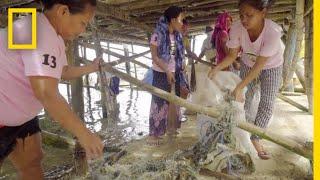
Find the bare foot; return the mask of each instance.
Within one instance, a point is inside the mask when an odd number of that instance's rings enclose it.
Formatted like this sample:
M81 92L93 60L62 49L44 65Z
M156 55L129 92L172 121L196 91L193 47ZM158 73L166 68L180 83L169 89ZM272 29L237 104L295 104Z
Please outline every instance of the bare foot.
M147 144L150 146L159 146L163 144L163 139L160 137L153 136L149 136L147 140Z
M270 159L270 155L265 151L263 147L260 143L259 140L255 139L256 140L251 140L251 141L257 152L260 159L265 160L266 160Z
M173 132L168 132L165 134L169 137L176 138L180 133L176 130Z

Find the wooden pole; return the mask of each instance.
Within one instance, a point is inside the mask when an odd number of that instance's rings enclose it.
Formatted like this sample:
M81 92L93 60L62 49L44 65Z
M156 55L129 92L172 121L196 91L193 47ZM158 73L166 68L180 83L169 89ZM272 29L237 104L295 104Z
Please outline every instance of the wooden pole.
M141 89L145 90L166 100L177 105L184 107L191 110L211 117L218 118L222 115L220 109L213 107L206 107L191 103L183 99L173 95L167 92L150 85L142 82L122 72L115 69L111 66L107 65L103 67L104 70L117 76L122 79L132 83ZM313 158L312 150L306 148L302 145L294 141L287 138L288 137L283 137L277 134L270 132L266 129L259 128L254 125L244 121L242 122L238 122L237 127L238 127L251 133L256 134L263 138L275 143L293 152L309 159Z
M305 33L305 61L304 59L305 72L306 92L308 100L309 108L309 112L313 114L313 72L314 74L313 67L313 10L311 10L305 17L305 28L306 26ZM313 1L311 0L307 0L307 9L309 6L309 9L313 7Z
M84 114L83 93L83 84L82 77L71 81L71 93L72 99L71 97L71 102L73 109L73 111L82 119L84 118ZM87 168L87 163L85 155L85 153L81 153L79 152L84 152L84 149L83 149L78 141L76 141L75 150L74 148L75 154L75 173L80 176L85 175L88 169ZM71 65L76 66L80 66L80 62L75 60L75 54L77 54L78 50L78 44L75 42L69 42L67 46L67 54L68 64Z
M4 28L7 27L8 21L7 11L4 9L0 9L0 28Z
M135 62L134 65L135 78L137 78L137 70ZM134 54L134 50L133 43L131 43L131 50L132 54Z
M43 141L45 144L52 145L52 141L54 145L55 144L59 144L58 147L58 148L65 147L70 148L75 147L75 141L73 139L66 137L55 134L44 130L41 130L41 134L43 139Z
M295 73L297 76L299 81L303 88L304 89L306 89L305 83L304 70L304 66L300 66L298 63L296 67ZM304 60L302 59L298 60L300 61Z
M286 87L289 82L293 77L293 75L296 69L297 63L300 57L300 54L303 37L303 31L304 25L303 18L304 12L305 0L297 0L296 3L296 23L297 35L296 46L294 55L291 66L290 67L288 75L284 82L284 87Z
M124 51L124 55L125 57L129 57L129 50L127 45L125 43L123 46ZM125 62L125 67L127 74L131 76L130 71L131 67L130 66L130 62ZM132 85L130 82L130 89L132 89Z
M137 58L145 55L151 52L150 51L150 50L143 52L139 54L137 54L127 57L112 51L107 49L102 49L101 51L106 54L111 55L115 57L120 58L120 59L115 61L109 62L107 62L113 66L129 61L131 61ZM91 44L83 44L85 43L81 44L84 45L86 47L93 48L93 45Z
M283 75L283 80L284 82L288 82L288 84L283 84L282 90L292 92L294 91L293 79L289 80L287 80L291 64L292 64L292 60L294 56L294 52L296 47L296 42L297 34L296 27L294 23L290 23L287 35L286 45L284 53Z
M277 97L282 100L301 110L307 112L308 112L308 108L300 104L285 96L281 94L278 94Z
M109 89L109 85L110 79L106 77L106 76L105 72L101 70L101 67L98 74L100 82L101 101L102 108L103 114L103 118L112 117L113 117L114 111L114 105L112 104L111 97ZM94 43L95 41L94 45L96 52L97 57L101 57L102 59L103 52L101 47L100 40L98 33L98 28L97 26L94 28L97 28L93 31Z
M107 50L110 50L110 42L107 42ZM107 59L109 63L111 60L111 56L112 55L108 54L108 59Z

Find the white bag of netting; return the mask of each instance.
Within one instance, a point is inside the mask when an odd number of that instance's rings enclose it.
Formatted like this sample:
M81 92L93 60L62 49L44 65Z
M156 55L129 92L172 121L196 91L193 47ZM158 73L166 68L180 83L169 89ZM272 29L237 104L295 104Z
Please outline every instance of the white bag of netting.
M232 72L222 71L217 73L217 74L213 80L209 79L207 75L210 68L208 66L197 64L196 67L196 91L192 93L190 100L193 103L209 107L219 107L223 111L228 110L229 106L227 106L224 98L228 92L232 92L235 88L241 81L240 77ZM245 152L254 152L250 140L249 133L236 127L232 131L232 133L235 138L236 145L236 149ZM213 118L202 114L197 114L197 126L200 138L204 136L207 129L213 121L217 120ZM235 123L242 121L245 121L244 103L236 102L232 102L234 111L234 119ZM245 96L246 88L243 92L243 97Z

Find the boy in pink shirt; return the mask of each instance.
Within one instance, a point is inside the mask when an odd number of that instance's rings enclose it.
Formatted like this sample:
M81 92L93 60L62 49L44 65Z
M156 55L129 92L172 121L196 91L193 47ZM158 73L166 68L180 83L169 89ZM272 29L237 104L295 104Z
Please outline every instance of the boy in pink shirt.
M221 63L209 72L209 77L212 79L217 72L227 67L235 61L241 48L242 49L240 75L243 80L237 85L232 94L235 96L236 100L243 101L243 97L241 95L244 87L249 88L246 93L245 104L246 120L262 128L266 128L272 115L274 103L277 94L281 83L284 46L281 40L282 32L281 27L274 22L265 18L267 11L271 4L271 1L261 0L240 0L239 4L240 14L240 21L234 23L231 27L229 41L226 43L230 51ZM250 111L257 81L260 82L261 92L257 115L252 119L250 115ZM258 156L262 159L269 159L269 156L259 141L260 138L256 135L251 135L251 140L258 153Z
M97 59L90 65L79 67L68 67L64 42L66 40L73 40L81 33L85 31L87 25L94 15L96 3L96 0L90 0L48 1L45 0L41 1L44 6L45 12L37 14L37 49L33 50L11 50L7 49L7 30L0 30L0 127L0 160L0 167L2 160L8 156L10 160L19 172L19 176L24 179L43 179L43 171L41 165L42 154L40 129L37 116L44 107L53 119L59 122L63 128L69 131L78 138L80 143L84 148L89 159L98 157L102 155L103 144L99 137L89 131L68 105L64 98L58 93L58 84L60 79L70 80L92 72L98 71L101 60ZM27 16L14 22L14 44L30 43L31 39L31 17Z

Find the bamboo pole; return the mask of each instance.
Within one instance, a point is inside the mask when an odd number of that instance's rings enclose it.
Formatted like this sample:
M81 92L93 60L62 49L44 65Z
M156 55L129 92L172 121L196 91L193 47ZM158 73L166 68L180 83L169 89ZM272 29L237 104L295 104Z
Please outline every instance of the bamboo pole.
M306 93L305 89L296 87L294 88L294 92L302 93Z
M196 110L197 112L208 115L212 117L219 117L220 114L218 109L211 107L202 107L198 105L190 103L187 101L183 99L176 96L174 96L169 93L165 91L150 85L144 83L139 80L132 77L122 72L115 69L112 66L106 65L102 67L104 70L121 78L125 80L134 84L141 89L146 90L164 99L184 107Z
M69 148L73 148L75 145L75 141L73 139L66 137L55 134L44 130L41 130L41 133L44 143L51 141L49 142L55 142L60 144L65 147ZM47 145L51 145L51 143L50 143ZM59 147L61 147L60 145Z
M280 135L273 132L266 130L268 129L263 129L256 126L252 124L244 122L240 122L237 126L242 129L247 131L253 134L255 134L264 139L268 140L285 148L290 151L302 156L310 160L313 160L313 153L312 149L309 149L307 148L303 145L298 143L293 140L292 140L287 137L283 137Z
M117 53L115 53L111 51L105 51L108 52L112 52L111 55L116 57L119 58L118 60L106 63L107 64L112 65L110 66L115 66L122 63L130 61L135 61L133 60L144 55L150 53L150 50L149 50L147 51L146 51L142 53L133 55L134 56L126 57L121 55ZM84 65L85 64L92 62L88 60L81 57L78 58L82 61L83 61ZM108 55L110 55L109 53Z
M111 66L107 65L103 67L104 70L117 76L122 79L132 83L141 89L145 90L166 100L175 104L186 108L199 113L207 115L211 117L217 118L221 116L221 111L214 107L206 107L191 103L183 99L173 95L167 92L150 85L142 82L126 74L115 69ZM244 122L238 122L237 127L238 127L251 133L256 134L263 138L275 143L293 152L309 159L313 158L312 150L306 148L302 145L294 141L287 138L288 137L283 137L267 130L268 129L263 129L255 126L247 122L243 121Z
M300 104L285 96L281 94L278 94L277 97L282 100L299 109L303 111L308 112L308 108Z
M296 46L294 56L289 71L288 76L284 81L284 88L293 77L293 75L296 69L297 63L299 59L303 37L303 31L304 25L303 18L304 12L305 0L297 0L296 3L296 23L297 35Z
M151 50L148 50L144 52L130 56L127 57L117 53L108 49L102 49L101 47L101 50L102 52L115 57L120 58L120 59L115 61L109 62L108 63L113 66L129 61L131 61L137 58L145 55L151 52L149 51ZM83 46L90 48L94 48L94 45L90 44L88 44L82 43Z
M283 95L286 96L302 96L303 94L303 93L289 92L284 91L280 93Z

